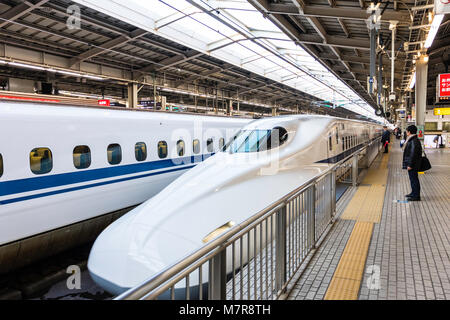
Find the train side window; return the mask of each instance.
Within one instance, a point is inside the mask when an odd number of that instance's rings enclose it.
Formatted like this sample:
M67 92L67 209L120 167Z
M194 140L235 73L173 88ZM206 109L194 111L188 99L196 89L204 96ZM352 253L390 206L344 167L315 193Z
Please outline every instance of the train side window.
M122 160L122 153L121 146L118 144L110 144L107 149L108 161L111 165L115 165L120 163Z
M220 138L219 141L219 150L222 150L225 144L225 140L224 138Z
M185 152L185 142L182 140L178 140L177 143L177 152L178 156L183 156Z
M339 142L339 138L338 129L336 126L336 132L335 134L336 144L340 143Z
M79 169L83 169L88 168L91 164L91 152L89 147L85 145L81 145L83 146L76 146L73 151L73 161L75 168Z
M213 140L213 138L209 138L209 140L208 138L206 143L207 147L207 151L211 153L214 151Z
M0 178L3 174L3 158L1 153L0 156Z
M332 151L332 137L330 134L329 138L329 142L328 140L329 146L329 150Z
M159 141L158 144L158 157L162 159L167 157L168 151L168 147L166 141Z
M200 152L200 141L198 139L194 139L193 142L193 153L195 154L199 154Z
M35 174L44 174L48 173L52 170L53 164L52 157L52 153L50 149L41 147L40 148L36 148L31 151L30 154L30 165L31 171Z
M135 157L138 162L145 161L147 157L147 151L146 144L143 142L139 142L135 144Z

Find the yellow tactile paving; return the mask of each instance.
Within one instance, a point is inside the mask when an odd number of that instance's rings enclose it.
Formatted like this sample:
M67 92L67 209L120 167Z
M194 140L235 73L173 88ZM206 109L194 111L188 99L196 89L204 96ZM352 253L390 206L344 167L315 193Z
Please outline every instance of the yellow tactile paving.
M359 281L348 279L337 278L333 278L331 282L328 290L324 299L327 300L356 300L358 296L358 292L360 284Z
M364 271L368 251L373 230L374 223L380 223L387 181L388 171L387 167L389 158L389 154L383 156L379 163L371 168L363 181L363 185L359 186L353 198L342 215L340 219L357 220L355 224L325 296L324 300L356 300L358 297L359 290Z
M342 219L351 220L355 220L358 216L367 197L368 193L370 189L370 186L359 186L357 189L355 194L350 202L347 206L345 211L344 212L341 216Z
M329 287L325 296L325 300L353 300L357 299L361 280L362 280L367 254L373 229L373 223L365 222L357 222L354 227L340 260Z

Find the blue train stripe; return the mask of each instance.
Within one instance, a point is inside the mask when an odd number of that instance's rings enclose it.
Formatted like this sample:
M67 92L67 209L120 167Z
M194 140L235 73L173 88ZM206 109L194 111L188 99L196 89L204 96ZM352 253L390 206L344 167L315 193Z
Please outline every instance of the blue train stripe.
M172 167L202 162L213 154L206 154L204 155L192 156L180 158L162 160L118 166L67 173L51 175L1 182L0 183L0 197L20 193L39 190L49 188L58 187L97 180L144 172L152 171L160 169L166 169Z
M148 173L143 175L136 176L107 181L86 185L59 190L37 194L16 198L0 201L0 205L3 205L34 199L54 195L64 193L85 189L95 187L116 183L147 177L167 173L189 169L195 166L195 165L188 166L161 171Z

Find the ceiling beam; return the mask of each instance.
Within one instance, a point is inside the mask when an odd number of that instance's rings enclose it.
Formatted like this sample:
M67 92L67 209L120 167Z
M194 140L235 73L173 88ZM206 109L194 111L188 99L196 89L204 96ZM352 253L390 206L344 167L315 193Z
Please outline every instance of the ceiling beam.
M182 54L177 55L167 58L143 68L137 70L135 71L143 73L147 72L151 72L164 69L171 67L173 67L181 63L182 63L195 59L203 55L203 53L191 49Z
M69 62L69 68L75 64L83 61L98 55L105 51L110 50L123 44L147 34L147 31L141 29L137 29L129 34L130 36L121 35L102 44L84 52L77 56L70 59Z
M34 3L30 1L24 1L18 5L15 6L11 8L2 14L0 16L0 28L4 27L6 25L11 22L12 22L26 14L50 1L48 0L41 0Z
M318 17L351 19L354 20L366 20L370 15L365 9L333 7L328 7L317 5L303 5L302 10L299 10L297 3L301 0L293 0L295 4L269 3L266 10L269 13L273 14L294 15ZM411 20L409 13L405 11L396 11L387 9L381 17L381 21L387 22L391 20L405 21L406 22Z

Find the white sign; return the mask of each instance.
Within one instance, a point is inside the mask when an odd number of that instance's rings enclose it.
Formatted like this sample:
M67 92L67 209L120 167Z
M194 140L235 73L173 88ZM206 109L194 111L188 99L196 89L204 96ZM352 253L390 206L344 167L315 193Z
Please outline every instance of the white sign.
M450 0L435 0L435 13L436 15L450 13Z

